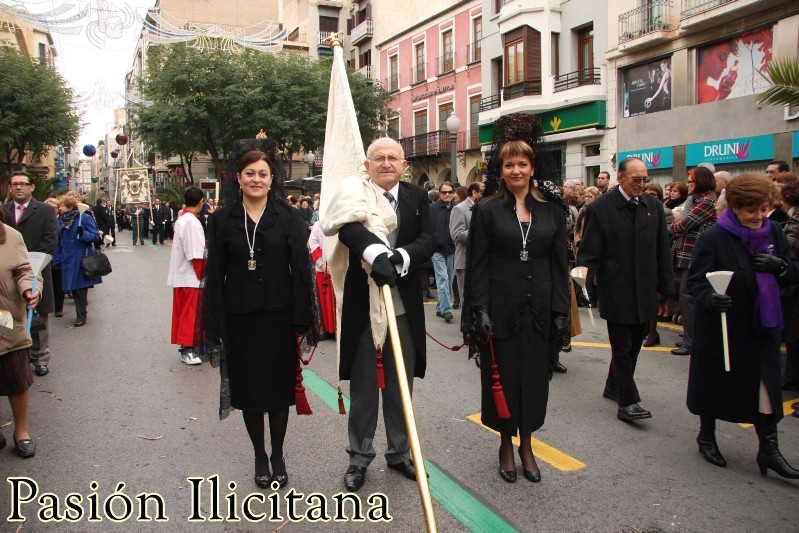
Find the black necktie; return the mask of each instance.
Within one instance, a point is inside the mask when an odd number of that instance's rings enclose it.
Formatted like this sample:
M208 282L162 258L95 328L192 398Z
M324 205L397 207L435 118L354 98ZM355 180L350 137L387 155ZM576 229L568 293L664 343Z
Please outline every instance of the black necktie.
M383 194L389 202L392 208L396 210L396 201L393 195L389 192L384 192Z

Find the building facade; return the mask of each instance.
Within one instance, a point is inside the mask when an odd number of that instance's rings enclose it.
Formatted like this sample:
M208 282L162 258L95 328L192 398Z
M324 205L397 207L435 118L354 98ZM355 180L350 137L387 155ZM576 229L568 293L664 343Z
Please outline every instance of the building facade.
M483 0L482 77L483 96L479 111L479 141L488 145L493 139L492 123L499 117L512 113L538 114L556 168L555 175L545 177L557 182L569 178L581 178L587 184L593 184L598 173L609 168L609 151L607 133L607 104L608 76L604 57L606 52L608 11L606 1L576 0Z
M412 182L421 184L429 180L439 184L445 181L469 183L475 179L477 161L481 159L477 125L480 101L482 97L480 60L483 17L481 0L462 2L415 25L378 45L380 70L389 74L383 87L394 93L394 99L389 104L388 135L400 141L409 164ZM453 147L446 122L453 112L461 121ZM451 167L451 152L455 147L457 153L455 173Z
M762 75L770 61L777 58L796 58L799 53L799 2L787 0L650 0L642 5L634 0L611 0L609 10L608 55L609 75L608 124L611 137L609 144L614 165L630 155L642 157L650 169L650 173L658 182L685 181L688 170L702 162L712 162L718 170L726 170L735 175L749 171L763 172L770 160L799 161L799 111L757 104L755 95L770 85Z

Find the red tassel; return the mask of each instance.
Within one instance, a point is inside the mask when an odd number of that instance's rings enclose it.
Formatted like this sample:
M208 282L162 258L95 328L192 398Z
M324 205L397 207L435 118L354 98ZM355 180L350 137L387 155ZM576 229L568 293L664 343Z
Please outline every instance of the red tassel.
M311 415L312 411L308 402L303 384L302 369L300 364L298 361L295 390L295 399L296 411L298 415Z
M384 367L383 363L382 350L379 345L376 349L377 366L376 371L376 377L377 385L379 389L385 389L386 387L385 382Z
M338 390L338 400L339 414L343 414L342 415L346 414L346 411L344 403L342 391L339 385Z
M501 383L496 363L491 363L493 384L492 389L494 401L499 418L504 419L510 418L510 414Z

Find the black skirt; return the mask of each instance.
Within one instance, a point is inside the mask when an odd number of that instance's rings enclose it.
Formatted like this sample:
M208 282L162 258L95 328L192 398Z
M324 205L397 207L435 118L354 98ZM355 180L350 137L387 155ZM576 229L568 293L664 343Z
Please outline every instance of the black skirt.
M31 370L28 358L29 349L26 348L13 351L0 355L0 396L6 396L22 394L33 384L34 380Z
M243 411L266 412L283 409L295 404L294 393L296 371L298 359L295 338L290 321L290 313L258 311L251 314L227 314L230 348L227 356L232 407Z

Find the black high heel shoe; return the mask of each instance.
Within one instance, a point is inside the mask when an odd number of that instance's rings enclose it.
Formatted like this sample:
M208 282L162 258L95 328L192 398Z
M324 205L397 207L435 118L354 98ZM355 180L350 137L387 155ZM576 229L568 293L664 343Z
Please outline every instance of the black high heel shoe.
M282 456L278 457L273 455L271 459L272 469L273 470L272 481L278 482L280 489L286 486L288 482L288 476L286 470L284 457ZM282 468L278 468L279 465Z
M523 474L525 478L534 483L539 483L541 480L540 470L532 471L526 470L522 465L523 470ZM520 458L523 466L524 462L521 455L521 450L519 452Z
M271 484L272 479L266 459L259 461L259 457L255 457L255 470L254 481L257 487L264 489L269 489ZM267 472L264 474L264 470Z
M499 472L500 476L505 482L509 483L513 483L517 481L517 475L516 470L507 471L503 470L501 465L502 463L501 459L502 455L501 449L499 453L500 455L500 461Z

